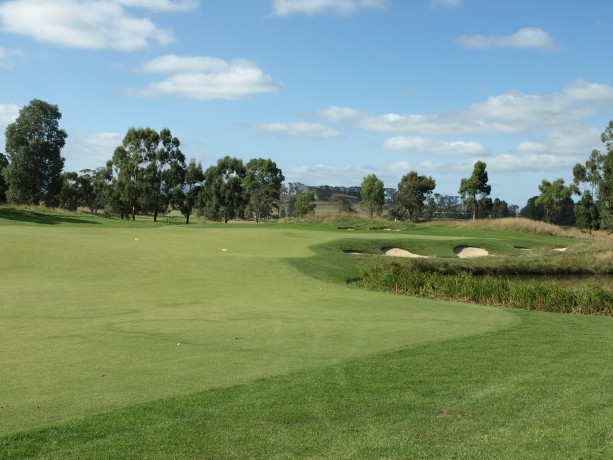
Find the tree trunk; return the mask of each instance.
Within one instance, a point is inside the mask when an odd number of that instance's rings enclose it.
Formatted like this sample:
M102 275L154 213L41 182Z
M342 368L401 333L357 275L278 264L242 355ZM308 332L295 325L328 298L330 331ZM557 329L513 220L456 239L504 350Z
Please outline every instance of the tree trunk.
M135 221L136 209L134 205L132 208L132 216L131 220L134 221Z
M186 216L186 225L190 224L189 223L190 214L188 213Z

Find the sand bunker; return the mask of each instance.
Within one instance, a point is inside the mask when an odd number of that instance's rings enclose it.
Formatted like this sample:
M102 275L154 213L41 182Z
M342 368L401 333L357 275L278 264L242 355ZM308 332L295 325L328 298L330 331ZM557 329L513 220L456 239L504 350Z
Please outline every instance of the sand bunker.
M459 246L454 249L455 254L460 258L471 258L484 257L489 255L489 252L486 250L481 248L465 246Z
M568 249L565 247L561 248L554 248L554 251L563 252L564 252Z
M384 248L383 251L386 256L402 257L415 258L428 258L428 256L426 256L415 254L403 249L399 248Z

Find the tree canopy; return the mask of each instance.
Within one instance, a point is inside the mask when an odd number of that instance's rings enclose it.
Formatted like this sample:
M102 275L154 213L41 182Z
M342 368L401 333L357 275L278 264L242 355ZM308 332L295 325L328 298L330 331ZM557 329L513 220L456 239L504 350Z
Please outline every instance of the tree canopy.
M217 219L221 219L226 223L237 214L246 203L246 196L244 188L244 178L246 174L246 170L242 160L230 156L226 156L218 160L217 164L208 168L205 173L205 180L204 195L207 202L208 213L210 218Z
M249 205L255 217L256 223L259 223L260 219L264 217L269 217L272 213L273 206L278 206L278 202L284 178L281 170L277 167L276 163L269 159L256 158L250 160L246 165L245 184L245 188L249 201Z
M296 199L293 209L293 216L297 217L304 216L311 213L315 210L316 206L314 194L312 191L306 191L306 192L299 194Z
M563 209L564 203L571 199L572 193L572 189L566 186L562 178L550 182L544 179L539 186L539 190L541 193L536 199L535 204L543 206L545 217L545 221L552 224L558 213Z
M34 99L26 106L21 109L16 120L7 126L5 135L6 141L5 151L9 162L3 169L7 188L6 195L9 202L17 204L37 204L42 201L47 205L52 206L62 186L61 174L64 166L64 159L61 155L61 151L65 144L67 133L58 127L61 114L57 105L53 105L38 99Z
M491 193L491 187L488 183L488 174L486 170L486 163L478 161L474 165L473 172L471 177L462 179L460 184L459 193L464 204L472 213L472 219L475 220L479 207L488 204L485 200L487 196Z
M426 199L431 195L436 185L435 181L432 177L422 176L411 170L408 174L404 175L398 185L398 192L396 196L398 202L407 212L409 216L409 220L413 220L414 215L424 208Z
M171 169L171 175L176 179L172 182L176 183L171 193L171 203L177 207L186 219L186 224L189 224L189 220L194 208L199 200L203 185L204 177L202 166L200 162L196 163L195 159L191 159L187 167L183 164L175 163Z
M372 220L374 211L381 212L385 199L384 183L374 174L365 176L362 182L360 191L361 197L360 205L368 210Z
M7 186L3 171L8 165L8 159L4 154L0 153L0 203L6 202L6 196Z

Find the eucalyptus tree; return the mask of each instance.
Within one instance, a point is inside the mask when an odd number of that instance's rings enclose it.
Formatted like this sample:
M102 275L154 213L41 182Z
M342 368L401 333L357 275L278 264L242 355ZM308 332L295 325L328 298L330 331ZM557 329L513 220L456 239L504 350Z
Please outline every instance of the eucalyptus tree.
M566 186L563 179L560 178L550 182L544 179L539 186L540 195L536 198L535 203L537 205L542 205L545 213L545 221L549 223L554 223L554 221L557 216L571 197L574 189Z
M316 207L314 192L310 191L306 191L301 193L296 196L296 200L294 204L292 214L294 217L298 217L307 215L313 213Z
M4 176L7 188L6 197L10 203L37 204L42 201L47 205L52 205L62 186L61 174L64 166L64 159L61 155L61 151L65 144L67 133L58 126L61 115L57 105L53 105L38 99L34 99L26 106L21 109L16 120L7 126L5 135L6 145L5 152L8 157L8 164L3 169Z
M597 204L599 187L602 180L602 172L604 160L604 156L597 150L592 150L590 157L584 164L578 163L573 167L573 172L574 192L581 197L574 209L576 220L577 228L588 230L590 236L593 230L600 228L600 214Z
M134 221L136 214L139 210L143 199L147 191L146 182L147 175L146 170L149 164L156 156L160 138L158 133L150 128L132 128L128 130L123 140L122 145L117 147L114 152L112 162L115 174L114 185L116 197L120 203L122 217L126 208L129 213Z
M3 172L3 171L8 165L8 159L4 154L0 153L0 203L6 202L6 195L7 187Z
M244 179L246 174L246 170L245 166L241 160L230 156L226 156L218 160L217 164L208 168L204 173L205 179L204 196L209 216L215 219L222 218L225 224L232 218L236 216L239 211L246 203L246 196L244 184Z
M491 192L491 187L488 183L488 174L486 170L486 163L478 161L474 165L473 172L471 177L462 179L460 184L459 193L464 204L471 212L473 222L476 218L477 212L480 206L487 203L486 199Z
M409 217L409 221L412 221L415 214L423 209L425 205L425 201L430 197L436 185L435 180L431 177L420 175L415 171L411 171L402 177L398 185L398 192L396 196L396 200L407 212Z
M200 162L196 163L195 159L191 159L187 167L179 162L173 164L170 169L168 175L173 181L175 185L171 192L171 203L179 209L182 214L186 219L186 224L189 224L190 217L200 197L203 185L204 177L202 166Z
M112 166L108 165L94 169L87 169L81 170L78 179L80 192L83 205L89 208L90 212L96 214L100 208L104 206L110 192L110 188L112 180Z
M602 173L602 179L599 184L598 197L598 202L602 225L609 230L613 230L613 121L610 122L601 135L601 140L605 146L607 153L603 154Z
M169 129L165 128L159 132L159 142L158 147L153 154L148 157L143 178L145 190L145 203L149 210L153 212L153 218L156 222L160 211L166 208L170 201L171 190L178 184L170 173L174 165L181 167L185 167L185 157L180 149L180 142L178 138L174 137Z
M360 192L361 198L360 205L368 210L371 218L372 220L374 211L381 212L385 199L385 194L383 181L382 181L374 174L365 176L362 182Z
M78 181L79 175L75 172L63 172L61 175L62 183L57 202L59 207L72 211L76 211L82 200L80 194Z
M357 197L352 195L339 193L335 193L330 197L329 201L335 203L336 203L338 212L341 213L345 213L354 214L358 212L353 208L357 201Z
M245 190L249 200L249 205L255 216L256 223L259 223L260 219L268 217L272 214L272 210L274 206L278 206L284 177L281 170L277 167L276 163L269 159L256 158L249 161L246 165L246 172L244 180Z
M575 205L574 210L577 227L584 230L587 230L590 235L592 235L592 231L598 229L600 225L600 213L596 202L593 198L591 193L589 190L585 190L581 195L579 202Z

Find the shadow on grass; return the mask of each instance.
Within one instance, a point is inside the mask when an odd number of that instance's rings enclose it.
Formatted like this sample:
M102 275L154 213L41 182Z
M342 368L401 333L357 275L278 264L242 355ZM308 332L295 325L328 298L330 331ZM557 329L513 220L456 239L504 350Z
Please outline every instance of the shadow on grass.
M90 220L55 214L50 214L42 212L26 209L4 208L0 208L0 219L4 219L17 222L52 225L71 224L83 224L98 225L98 222L94 222Z

